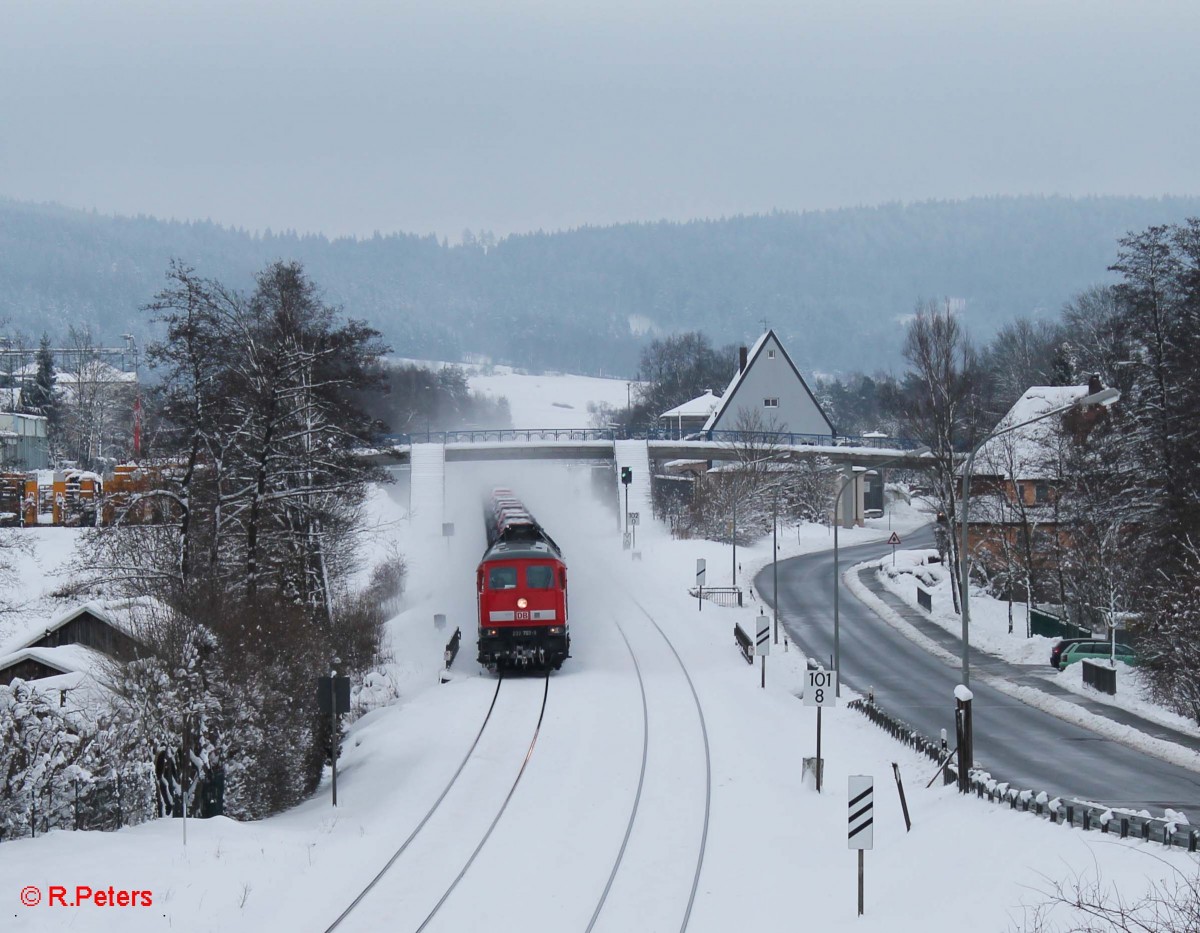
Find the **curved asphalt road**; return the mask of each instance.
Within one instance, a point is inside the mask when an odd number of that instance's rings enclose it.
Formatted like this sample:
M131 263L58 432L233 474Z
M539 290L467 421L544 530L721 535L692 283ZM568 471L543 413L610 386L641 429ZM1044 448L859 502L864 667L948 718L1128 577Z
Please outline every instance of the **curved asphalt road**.
M1020 702L973 678L975 761L998 779L1025 788L1117 806L1160 810L1168 806L1200 814L1200 774L1164 762ZM842 679L861 693L873 686L876 702L933 739L945 727L952 747L954 740L954 688L960 681L960 668L941 661L878 617L843 586L840 596L840 632ZM831 550L790 559L779 563L780 618L793 639L811 657L828 659L833 652L833 556ZM854 564L891 553L886 543L840 548L840 565L843 572ZM755 589L767 602L773 602L772 573L769 566L755 578ZM926 528L906 536L906 547L932 547L932 530Z

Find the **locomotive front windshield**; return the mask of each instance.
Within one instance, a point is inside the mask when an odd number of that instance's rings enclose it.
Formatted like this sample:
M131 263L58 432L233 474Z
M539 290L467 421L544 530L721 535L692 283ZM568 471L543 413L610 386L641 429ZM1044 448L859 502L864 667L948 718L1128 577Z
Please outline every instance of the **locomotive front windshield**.
M554 585L554 568L551 566L535 566L526 567L526 578L527 586L531 589L551 589Z
M512 567L496 566L489 569L489 589L498 590L515 588L517 584L517 567Z

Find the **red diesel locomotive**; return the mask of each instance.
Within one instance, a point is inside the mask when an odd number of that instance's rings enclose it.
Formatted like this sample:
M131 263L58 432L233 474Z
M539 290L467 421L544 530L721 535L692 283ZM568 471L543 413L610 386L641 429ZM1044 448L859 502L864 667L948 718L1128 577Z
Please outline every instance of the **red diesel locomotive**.
M483 510L488 544L477 570L477 592L479 617L478 660L489 669L558 669L569 655L567 569L558 546L509 489L494 489Z

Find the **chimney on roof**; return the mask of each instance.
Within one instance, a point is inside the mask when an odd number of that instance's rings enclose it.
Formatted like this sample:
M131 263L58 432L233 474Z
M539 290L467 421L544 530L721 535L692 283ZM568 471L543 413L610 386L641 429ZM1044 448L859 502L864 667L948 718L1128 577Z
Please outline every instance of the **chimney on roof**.
M739 373L744 371L747 365L748 357L748 348L744 346L739 348Z
M1088 385L1088 394L1093 395L1101 391L1103 387L1099 373L1094 373L1090 375Z

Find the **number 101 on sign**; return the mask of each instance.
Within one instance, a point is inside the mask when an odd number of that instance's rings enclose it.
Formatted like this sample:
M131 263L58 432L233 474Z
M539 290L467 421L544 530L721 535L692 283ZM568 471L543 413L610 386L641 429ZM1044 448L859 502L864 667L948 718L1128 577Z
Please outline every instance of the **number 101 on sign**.
M803 697L804 706L836 706L836 695L837 673L823 670L807 670L806 675L806 684Z

